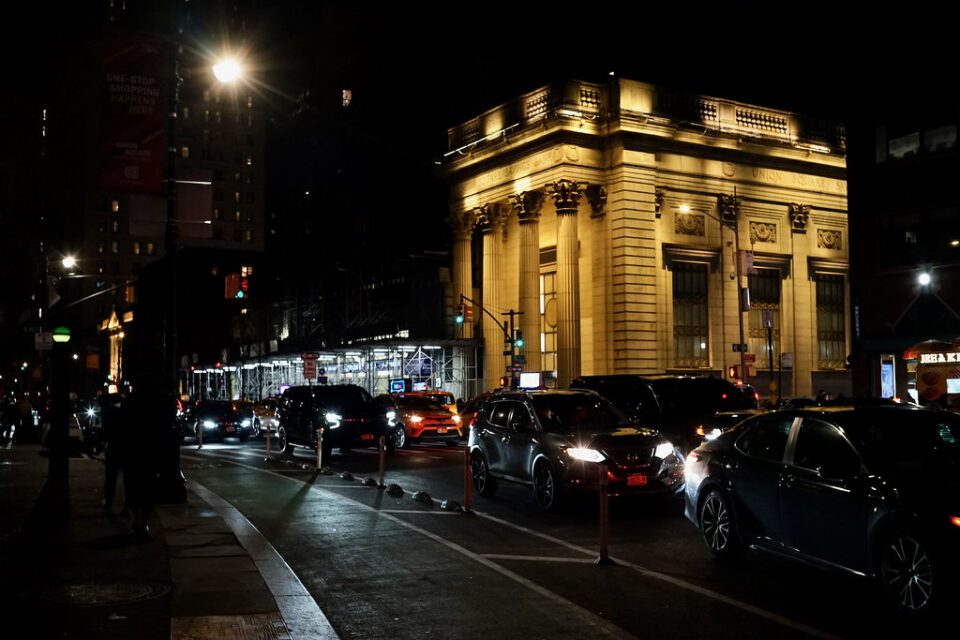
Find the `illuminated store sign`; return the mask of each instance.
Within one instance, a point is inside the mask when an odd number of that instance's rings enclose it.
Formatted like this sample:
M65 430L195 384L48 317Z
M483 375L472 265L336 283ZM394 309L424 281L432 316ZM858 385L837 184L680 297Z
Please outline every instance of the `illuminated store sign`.
M919 364L935 364L956 363L960 364L960 353L952 352L947 353L933 353L919 354Z

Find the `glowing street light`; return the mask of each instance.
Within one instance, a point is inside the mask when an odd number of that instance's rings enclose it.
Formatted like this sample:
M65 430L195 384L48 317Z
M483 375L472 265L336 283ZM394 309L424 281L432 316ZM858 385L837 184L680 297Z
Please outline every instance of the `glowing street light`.
M238 61L232 58L227 58L213 65L213 72L218 81L225 84L234 82L242 76L242 69Z
M918 277L918 283L922 286L928 286L931 281L931 277L930 273L926 272L921 272Z
M68 270L73 269L77 264L77 259L73 256L67 255L62 259L61 263L64 268Z

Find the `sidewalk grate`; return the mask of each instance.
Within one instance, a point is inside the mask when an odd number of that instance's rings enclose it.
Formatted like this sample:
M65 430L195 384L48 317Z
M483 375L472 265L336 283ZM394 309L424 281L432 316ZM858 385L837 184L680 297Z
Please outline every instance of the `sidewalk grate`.
M63 585L43 590L36 594L39 599L49 603L71 607L95 607L138 602L159 598L171 593L171 585L159 582L131 582L120 581L111 583L99 582L93 582Z

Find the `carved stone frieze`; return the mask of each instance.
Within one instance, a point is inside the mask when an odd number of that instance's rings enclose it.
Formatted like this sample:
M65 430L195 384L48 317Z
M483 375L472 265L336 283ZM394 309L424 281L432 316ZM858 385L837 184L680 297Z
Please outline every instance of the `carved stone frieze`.
M591 207L591 218L602 217L605 213L605 204L607 200L607 192L605 186L601 185L590 185L586 187L586 195Z
M546 185L549 194L553 197L557 215L577 214L579 202L583 195L585 185L582 185L578 182L565 179L561 179L557 181Z
M520 223L538 221L543 203L545 198L543 192L539 191L526 191L509 197Z
M817 228L817 245L819 248L823 248L831 250L842 250L842 231L836 230Z
M717 195L717 203L719 216L724 222L735 223L738 218L740 210L739 198L732 195L724 194Z
M705 216L689 213L683 213L677 212L675 219L675 233L684 235L705 236Z
M764 243L775 243L777 240L777 233L776 224L751 221L749 225L751 243L763 242Z
M811 205L806 205L795 203L790 203L788 207L792 231L798 233L806 233L806 229L809 219L811 209Z

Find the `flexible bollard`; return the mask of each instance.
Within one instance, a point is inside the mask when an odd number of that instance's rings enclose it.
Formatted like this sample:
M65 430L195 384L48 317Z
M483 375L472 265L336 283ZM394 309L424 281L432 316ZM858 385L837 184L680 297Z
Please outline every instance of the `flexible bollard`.
M381 435L379 441L379 454L380 470L379 487L384 487L385 473L385 436Z
M271 450L271 438L270 434L271 432L269 428L265 430L266 446L266 456L265 461L272 461Z
M203 433L204 429L202 424L198 424L197 431L197 437L198 443L197 450L203 449Z
M608 528L609 517L608 506L609 502L608 489L608 468L606 463L601 463L598 470L599 476L599 492L600 532L599 555L594 564L599 565L609 565L616 564L609 558L608 549L609 526Z
M324 427L317 428L317 460L316 467L318 471L322 468L322 446L324 431Z
M472 483L471 460L471 454L468 446L464 451L464 470L465 468L464 475L465 482L464 489L464 500L463 511L468 514L472 513Z

